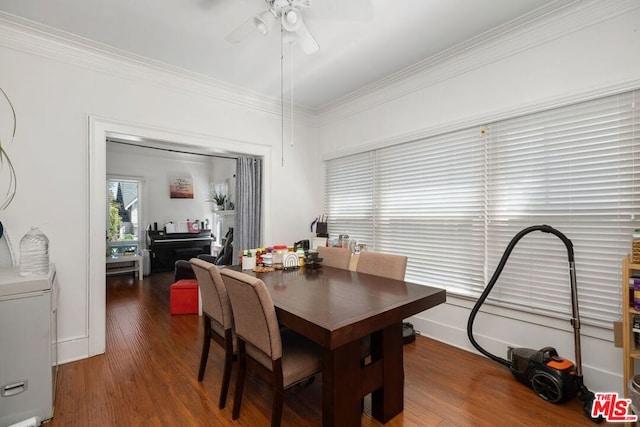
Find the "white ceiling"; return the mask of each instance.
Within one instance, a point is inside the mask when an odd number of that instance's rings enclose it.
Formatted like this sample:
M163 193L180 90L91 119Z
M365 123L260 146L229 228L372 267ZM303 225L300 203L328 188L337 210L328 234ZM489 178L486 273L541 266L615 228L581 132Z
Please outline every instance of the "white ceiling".
M573 0L312 0L311 8L304 11L305 21L321 47L314 55L304 55L298 47L293 48L293 95L295 103L316 110L394 73L472 40L480 41L569 5ZM281 94L280 33L276 30L267 38L257 35L237 45L225 41L225 36L249 18L267 8L264 0L0 0L0 10L60 30L121 50L252 90L277 99ZM355 13L362 1L372 4L373 16L367 19Z

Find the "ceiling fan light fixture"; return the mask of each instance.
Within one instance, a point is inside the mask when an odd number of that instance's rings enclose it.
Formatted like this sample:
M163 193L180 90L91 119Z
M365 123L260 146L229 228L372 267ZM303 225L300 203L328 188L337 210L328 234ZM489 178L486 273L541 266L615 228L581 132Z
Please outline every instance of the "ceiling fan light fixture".
M282 25L286 31L293 32L297 31L301 24L301 14L299 10L294 7L290 7L283 11L281 19Z
M272 9L262 12L254 17L254 24L256 28L262 35L267 36L270 32L275 22L277 17L275 13Z

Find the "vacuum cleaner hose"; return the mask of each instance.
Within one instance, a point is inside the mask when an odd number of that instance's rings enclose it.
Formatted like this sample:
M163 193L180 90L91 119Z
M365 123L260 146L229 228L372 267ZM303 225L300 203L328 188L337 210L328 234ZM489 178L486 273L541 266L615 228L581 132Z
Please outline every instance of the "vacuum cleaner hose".
M480 308L485 301L499 277L511 253L519 240L529 233L536 231L540 231L553 234L560 238L567 248L568 256L570 264L574 262L574 254L572 242L561 232L548 225L536 225L524 229L515 235L510 242L502 256L498 265L492 277L472 309L467 324L467 334L470 341L475 348L482 354L491 359L508 367L511 367L511 362L505 359L490 353L478 344L473 335L473 325L476 316Z

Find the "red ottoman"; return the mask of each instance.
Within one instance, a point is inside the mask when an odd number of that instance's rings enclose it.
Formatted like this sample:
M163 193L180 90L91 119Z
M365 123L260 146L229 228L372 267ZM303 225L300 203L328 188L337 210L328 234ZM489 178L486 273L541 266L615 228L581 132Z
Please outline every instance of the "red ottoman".
M196 279L182 279L170 286L170 314L198 314L198 283Z

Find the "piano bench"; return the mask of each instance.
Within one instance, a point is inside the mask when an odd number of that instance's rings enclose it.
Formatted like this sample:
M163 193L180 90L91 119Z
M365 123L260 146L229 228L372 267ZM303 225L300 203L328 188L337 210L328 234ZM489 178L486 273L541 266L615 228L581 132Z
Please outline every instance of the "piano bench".
M179 314L198 314L198 282L194 279L184 279L178 281L170 286L170 315Z

